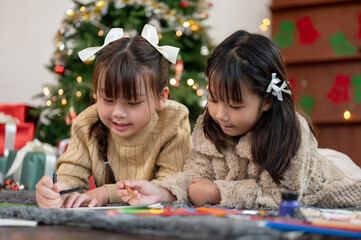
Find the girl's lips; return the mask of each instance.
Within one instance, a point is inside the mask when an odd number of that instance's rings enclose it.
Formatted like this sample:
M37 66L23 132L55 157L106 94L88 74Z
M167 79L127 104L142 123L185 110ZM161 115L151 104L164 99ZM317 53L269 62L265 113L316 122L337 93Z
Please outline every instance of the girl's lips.
M233 127L231 126L219 125L222 127L220 128L229 129Z
M112 122L114 128L118 130L123 131L127 129L131 124L127 124Z

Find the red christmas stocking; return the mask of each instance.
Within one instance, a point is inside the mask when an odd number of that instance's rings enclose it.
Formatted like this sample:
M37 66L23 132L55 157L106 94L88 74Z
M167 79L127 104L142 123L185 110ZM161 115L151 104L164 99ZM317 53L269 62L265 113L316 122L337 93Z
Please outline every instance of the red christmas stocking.
M350 76L346 76L338 75L335 79L334 84L329 92L328 91L327 97L335 103L337 104L338 103L345 102L349 100L348 91L348 87L350 83Z
M311 19L309 17L305 17L297 21L297 28L299 29L300 35L300 39L299 39L301 44L311 44L319 37L319 33L318 32L313 26Z

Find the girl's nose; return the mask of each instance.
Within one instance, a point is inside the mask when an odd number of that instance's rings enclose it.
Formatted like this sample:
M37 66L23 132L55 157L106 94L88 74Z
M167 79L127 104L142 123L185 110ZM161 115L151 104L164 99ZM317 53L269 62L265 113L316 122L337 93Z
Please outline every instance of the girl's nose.
M219 104L219 106L217 108L216 116L217 120L223 121L224 122L229 120L229 118L227 112L227 106L226 106L223 104Z
M126 110L125 108L122 104L118 103L119 104L116 104L113 110L113 115L116 119L120 119L128 117L127 116Z

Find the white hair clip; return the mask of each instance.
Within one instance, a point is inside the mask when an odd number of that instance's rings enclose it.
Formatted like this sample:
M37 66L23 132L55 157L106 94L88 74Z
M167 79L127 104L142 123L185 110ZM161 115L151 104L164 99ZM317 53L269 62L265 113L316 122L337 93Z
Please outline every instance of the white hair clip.
M81 50L83 51L78 52L78 55L82 61L84 61L88 59L94 55L112 42L117 40L123 37L124 33L122 28L112 28L108 33L106 36L104 43L102 46L95 47L91 47Z
M176 63L177 56L179 51L179 48L171 46L166 45L164 46L158 46L159 41L157 32L155 27L151 25L147 24L146 24L143 29L141 35L144 38L155 48L168 60L174 64Z
M278 78L276 78L276 73L272 73L272 78L270 84L269 84L267 89L266 92L269 93L272 91L272 94L275 96L277 96L277 98L279 101L283 101L282 92L286 93L290 95L292 95L291 91L284 88L288 87L287 86L286 80L285 82L284 80L281 86L282 87L277 87L279 86L275 85L282 81ZM273 88L273 92L272 90Z

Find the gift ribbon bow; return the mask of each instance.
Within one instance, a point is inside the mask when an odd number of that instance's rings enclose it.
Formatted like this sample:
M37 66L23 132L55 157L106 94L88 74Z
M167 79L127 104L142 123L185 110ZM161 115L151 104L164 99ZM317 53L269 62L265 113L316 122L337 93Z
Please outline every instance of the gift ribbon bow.
M16 118L10 115L7 115L2 112L0 112L0 122L1 124L5 124L5 128L4 145L4 151L3 153L5 157L7 157L9 153L9 151L14 149L15 141L16 134L17 130L16 124L20 122L19 119Z
M151 25L147 24L143 28L141 35L144 38L155 48L168 60L174 64L176 63L176 59L179 51L179 48L167 45L163 46L158 46L159 41L157 32L155 27ZM112 28L107 35L104 42L103 46L93 47L87 48L79 52L78 51L78 55L83 62L88 59L108 45L112 42L121 38L124 36L123 29L121 28Z
M46 156L46 160L44 168L44 175L52 175L55 169L56 155L56 149L52 146L49 144L45 143L41 143L38 139L34 139L34 141L31 141L27 142L25 146L18 151L15 158L13 163L7 173L6 172L5 178L13 174L14 174L13 178L15 182L20 182L22 169L22 163L26 154L29 152L33 152L44 153ZM32 169L28 169L29 172Z
M272 94L275 96L277 96L277 98L279 101L283 101L282 92L286 93L290 95L292 95L291 91L284 88L288 87L287 86L286 80L285 82L284 80L281 86L282 87L275 85L282 81L278 78L276 78L276 73L272 73L272 78L270 84L269 84L267 89L266 92L269 93L272 91ZM273 92L272 90L273 88Z
M106 36L104 43L102 46L92 47L81 50L83 51L78 52L78 55L82 61L84 61L88 59L94 55L112 42L117 40L123 37L124 33L122 28L112 28L108 33Z

